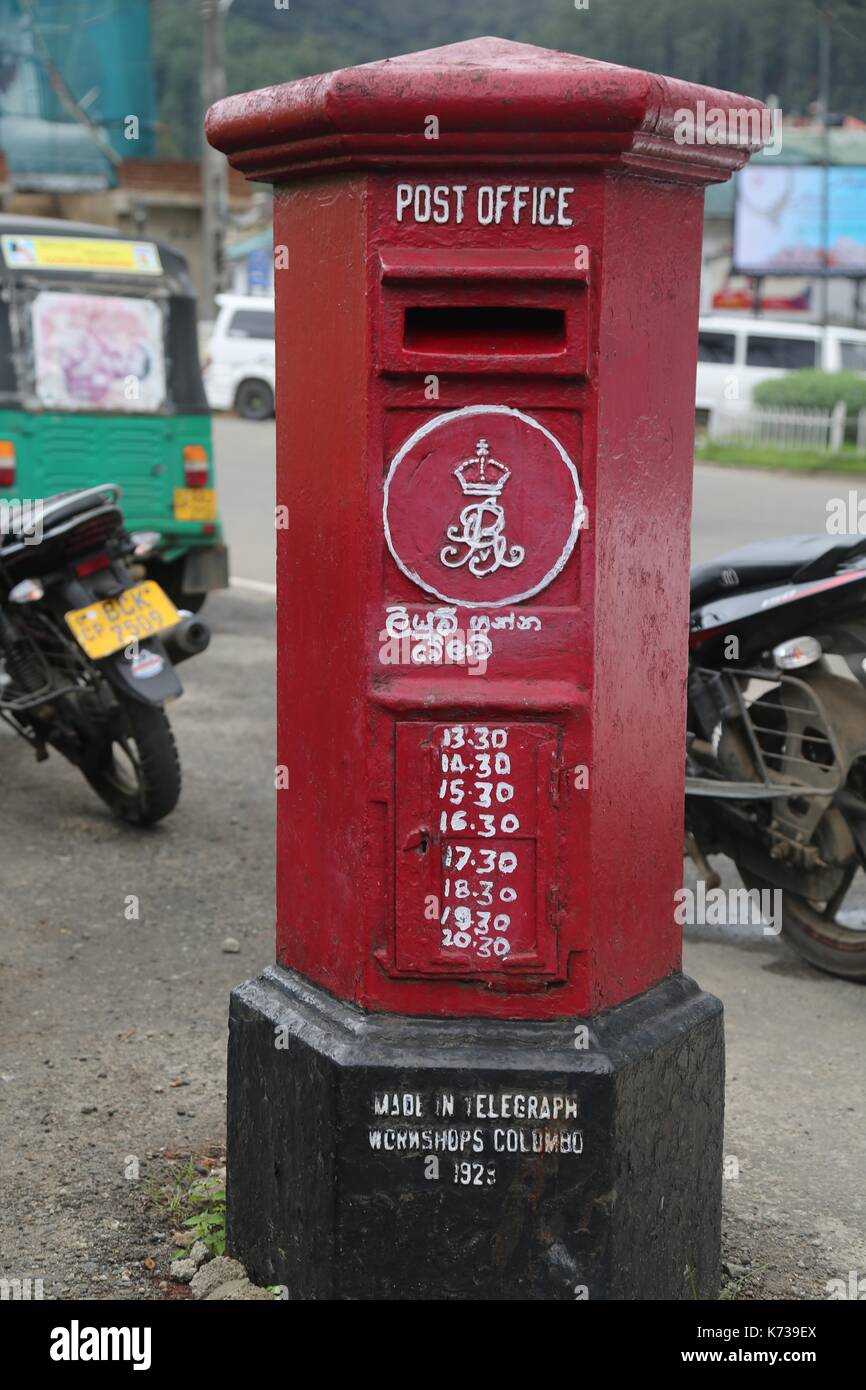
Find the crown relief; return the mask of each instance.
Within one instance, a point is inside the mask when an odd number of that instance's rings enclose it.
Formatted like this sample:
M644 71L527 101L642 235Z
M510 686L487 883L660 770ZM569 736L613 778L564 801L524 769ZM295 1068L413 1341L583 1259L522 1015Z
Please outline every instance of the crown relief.
M491 497L500 495L511 474L511 470L504 464L489 456L490 447L487 441L482 438L477 441L475 454L470 458L463 461L454 471L464 493L470 496L487 496Z

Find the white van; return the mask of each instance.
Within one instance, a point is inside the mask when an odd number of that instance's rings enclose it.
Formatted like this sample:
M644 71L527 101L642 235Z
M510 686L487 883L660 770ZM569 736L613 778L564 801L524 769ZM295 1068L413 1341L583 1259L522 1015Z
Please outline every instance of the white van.
M217 297L218 312L203 364L203 379L209 403L213 410L236 410L243 419L264 420L274 416L275 382L274 301L265 297L222 294Z
M696 409L698 416L717 408L728 411L749 405L754 387L760 382L798 369L817 368L827 371L853 371L866 375L866 331L832 326L824 329L819 325L734 314L715 314L701 317L699 321Z

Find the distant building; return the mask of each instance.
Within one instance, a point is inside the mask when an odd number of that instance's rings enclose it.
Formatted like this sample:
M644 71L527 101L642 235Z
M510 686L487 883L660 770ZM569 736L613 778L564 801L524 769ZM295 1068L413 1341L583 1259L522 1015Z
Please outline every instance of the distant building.
M12 186L19 191L61 192L105 189L116 185L116 162L132 158L152 158L155 153L155 99L151 57L149 0L36 0L26 5L19 0L0 0L0 141Z
M201 234L200 168L198 162L157 159L156 110L152 61L149 0L0 0L0 210L99 223L145 239L165 240L187 257L194 280L198 283ZM243 177L229 170L229 209L234 214L252 207L252 192Z
M255 230L240 234L226 246L226 259L230 268L230 288L234 293L274 297L274 285L273 230L270 221Z

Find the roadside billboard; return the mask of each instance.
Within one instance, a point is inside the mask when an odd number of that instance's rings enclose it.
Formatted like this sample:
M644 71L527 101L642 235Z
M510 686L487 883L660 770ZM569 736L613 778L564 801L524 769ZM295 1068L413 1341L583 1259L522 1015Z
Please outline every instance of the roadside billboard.
M850 166L783 165L757 160L737 174L733 266L736 273L755 275L824 275L851 276L866 275L866 167Z

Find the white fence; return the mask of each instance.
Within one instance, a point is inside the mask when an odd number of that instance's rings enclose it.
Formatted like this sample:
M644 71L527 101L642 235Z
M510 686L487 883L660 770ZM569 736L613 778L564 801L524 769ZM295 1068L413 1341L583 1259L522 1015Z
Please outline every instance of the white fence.
M715 409L711 411L708 426L708 438L716 443L733 442L748 445L768 444L781 449L815 449L828 452L838 452L843 446L847 417L846 404L841 400L831 410L774 408L757 406L731 410ZM859 412L857 423L857 453L866 453L866 410Z

